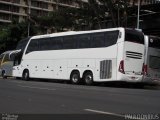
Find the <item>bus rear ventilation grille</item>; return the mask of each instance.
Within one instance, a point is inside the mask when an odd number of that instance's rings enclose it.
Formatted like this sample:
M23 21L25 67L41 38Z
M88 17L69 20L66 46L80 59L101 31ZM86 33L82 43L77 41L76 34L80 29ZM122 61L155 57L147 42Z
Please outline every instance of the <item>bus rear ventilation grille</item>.
M126 51L126 57L136 59L142 59L142 55L144 54L136 52Z

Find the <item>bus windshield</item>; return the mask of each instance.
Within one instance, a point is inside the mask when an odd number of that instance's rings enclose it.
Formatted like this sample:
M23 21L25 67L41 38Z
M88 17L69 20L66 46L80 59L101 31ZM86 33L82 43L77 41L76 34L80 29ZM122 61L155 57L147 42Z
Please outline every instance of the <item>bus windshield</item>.
M25 48L28 42L31 37L29 37L20 41L19 42L16 48L16 50L21 50L21 51L17 53L14 57L15 57L14 60L14 66L18 65L22 62L21 61L23 54Z
M25 51L24 50L28 42L31 37L29 37L20 41L19 42L16 48L16 50L22 49L21 50L21 51Z
M160 38L159 37L151 36L149 38L149 47L156 48L160 49Z
M144 44L144 37L143 33L136 30L125 29L125 41L134 42L135 43Z

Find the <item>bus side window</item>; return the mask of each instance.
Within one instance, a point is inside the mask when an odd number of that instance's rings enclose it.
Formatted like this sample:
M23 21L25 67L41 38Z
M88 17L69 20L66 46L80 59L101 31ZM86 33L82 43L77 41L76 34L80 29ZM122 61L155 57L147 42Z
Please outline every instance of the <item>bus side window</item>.
M91 43L90 34L86 34L82 35L78 35L76 36L78 41L78 48L91 48Z
M43 38L39 39L39 44L40 50L51 50L51 46L50 48L51 44L51 39L49 38Z
M56 43L55 44L51 44L53 45L53 49L57 50L62 49L63 45L63 41L62 37L58 37L54 38L54 39Z
M38 43L38 39L32 39L28 46L26 53L26 54L34 51L38 51L39 49Z
M92 40L91 45L92 48L103 47L104 45L104 33L97 33L90 35L93 37L91 37L92 39L91 42Z
M110 32L105 32L105 47L106 47L116 44L118 38L119 32L120 31L108 31Z
M77 47L76 38L75 40L73 36L65 36L63 39L63 49L75 49Z

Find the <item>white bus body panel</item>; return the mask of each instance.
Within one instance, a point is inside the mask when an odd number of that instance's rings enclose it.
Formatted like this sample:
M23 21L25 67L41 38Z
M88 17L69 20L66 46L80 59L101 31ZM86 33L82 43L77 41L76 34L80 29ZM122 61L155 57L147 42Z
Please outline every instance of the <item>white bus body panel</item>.
M81 49L61 50L41 51L35 51L24 55L22 60L21 65L17 66L14 67L14 76L22 77L22 74L24 69L28 69L30 73L30 77L33 78L39 78L58 79L64 79L68 80L70 79L70 75L72 70L79 70L80 72L80 76L82 77L85 70L91 70L93 73L94 77L94 81L105 81L116 80L117 66L117 44L114 45L106 48L97 48ZM112 72L111 78L107 79L100 79L100 61L104 61L102 60L111 60L112 62L112 69L111 74Z

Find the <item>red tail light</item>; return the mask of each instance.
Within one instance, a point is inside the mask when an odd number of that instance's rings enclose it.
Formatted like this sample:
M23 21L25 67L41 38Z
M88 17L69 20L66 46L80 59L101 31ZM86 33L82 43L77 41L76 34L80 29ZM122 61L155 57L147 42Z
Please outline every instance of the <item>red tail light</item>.
M142 71L143 75L147 75L147 71L148 73L147 68L148 68L147 65L143 64Z
M124 60L121 60L119 66L119 72L120 72L124 74L125 74L124 69Z

